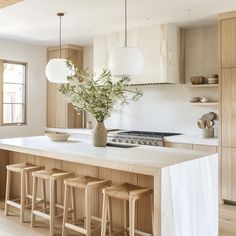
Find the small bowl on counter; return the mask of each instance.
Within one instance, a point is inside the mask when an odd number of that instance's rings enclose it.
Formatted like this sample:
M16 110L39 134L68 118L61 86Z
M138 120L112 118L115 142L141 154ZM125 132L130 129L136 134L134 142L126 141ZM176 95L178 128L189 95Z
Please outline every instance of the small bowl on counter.
M52 141L57 141L55 142L63 141L67 141L71 135L70 133L57 132L49 131L45 131L45 136L46 136Z

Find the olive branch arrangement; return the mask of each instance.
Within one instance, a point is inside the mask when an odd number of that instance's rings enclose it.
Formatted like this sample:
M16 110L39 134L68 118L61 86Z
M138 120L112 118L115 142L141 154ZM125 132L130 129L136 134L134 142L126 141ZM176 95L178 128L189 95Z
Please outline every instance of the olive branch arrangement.
M71 75L67 77L68 83L61 84L59 91L65 96L66 100L72 104L78 112L82 111L86 111L93 115L98 122L102 122L110 116L115 104L119 101L121 105L126 105L133 101L137 101L143 96L143 92L137 89L133 90L129 89L130 83L130 79L128 76L124 76L118 80L114 80L110 71L104 70L97 78L92 74L88 73L86 68L85 70L75 66L69 59L66 62L68 68L71 72Z

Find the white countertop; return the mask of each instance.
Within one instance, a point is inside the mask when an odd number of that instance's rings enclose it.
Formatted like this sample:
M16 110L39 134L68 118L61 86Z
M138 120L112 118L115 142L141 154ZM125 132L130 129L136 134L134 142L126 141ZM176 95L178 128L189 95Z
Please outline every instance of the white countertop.
M171 136L165 137L164 141L168 142L181 143L190 144L201 145L218 146L218 138L201 138L197 135L189 135L183 134L185 135L181 135Z
M132 172L152 175L162 168L189 161L207 156L211 156L210 154L202 152L189 150L184 150L172 148L141 146L130 148L107 147L103 148L94 147L90 142L84 140L72 139L66 142L51 142L47 136L38 136L36 137L15 138L5 139L0 139L0 149L47 157L60 160L68 161L96 166Z

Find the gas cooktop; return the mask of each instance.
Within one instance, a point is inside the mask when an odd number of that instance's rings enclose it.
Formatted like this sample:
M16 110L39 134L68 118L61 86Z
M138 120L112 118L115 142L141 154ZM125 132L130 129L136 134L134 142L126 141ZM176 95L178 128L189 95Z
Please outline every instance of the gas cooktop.
M146 145L157 146L164 146L164 137L169 136L180 135L180 133L171 133L159 132L139 131L123 131L118 133L110 134L108 136L108 141L113 142L125 143L136 144Z

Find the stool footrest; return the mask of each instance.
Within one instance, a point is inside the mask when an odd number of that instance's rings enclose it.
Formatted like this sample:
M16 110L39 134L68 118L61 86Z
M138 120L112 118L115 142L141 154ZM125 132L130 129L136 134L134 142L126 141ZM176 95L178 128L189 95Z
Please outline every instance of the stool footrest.
M35 215L45 219L50 220L50 215L42 212L40 211L38 211L34 210L33 213Z
M21 204L20 204L14 201L19 200L17 199L15 200L7 200L6 202L7 204L16 208L21 209L22 208Z
M87 230L81 227L77 226L73 224L67 223L65 223L65 227L73 230L86 235L87 231Z
M150 233L144 232L137 229L134 230L135 234L136 234L144 236L152 236L152 234ZM128 226L127 230L129 231L130 229Z

